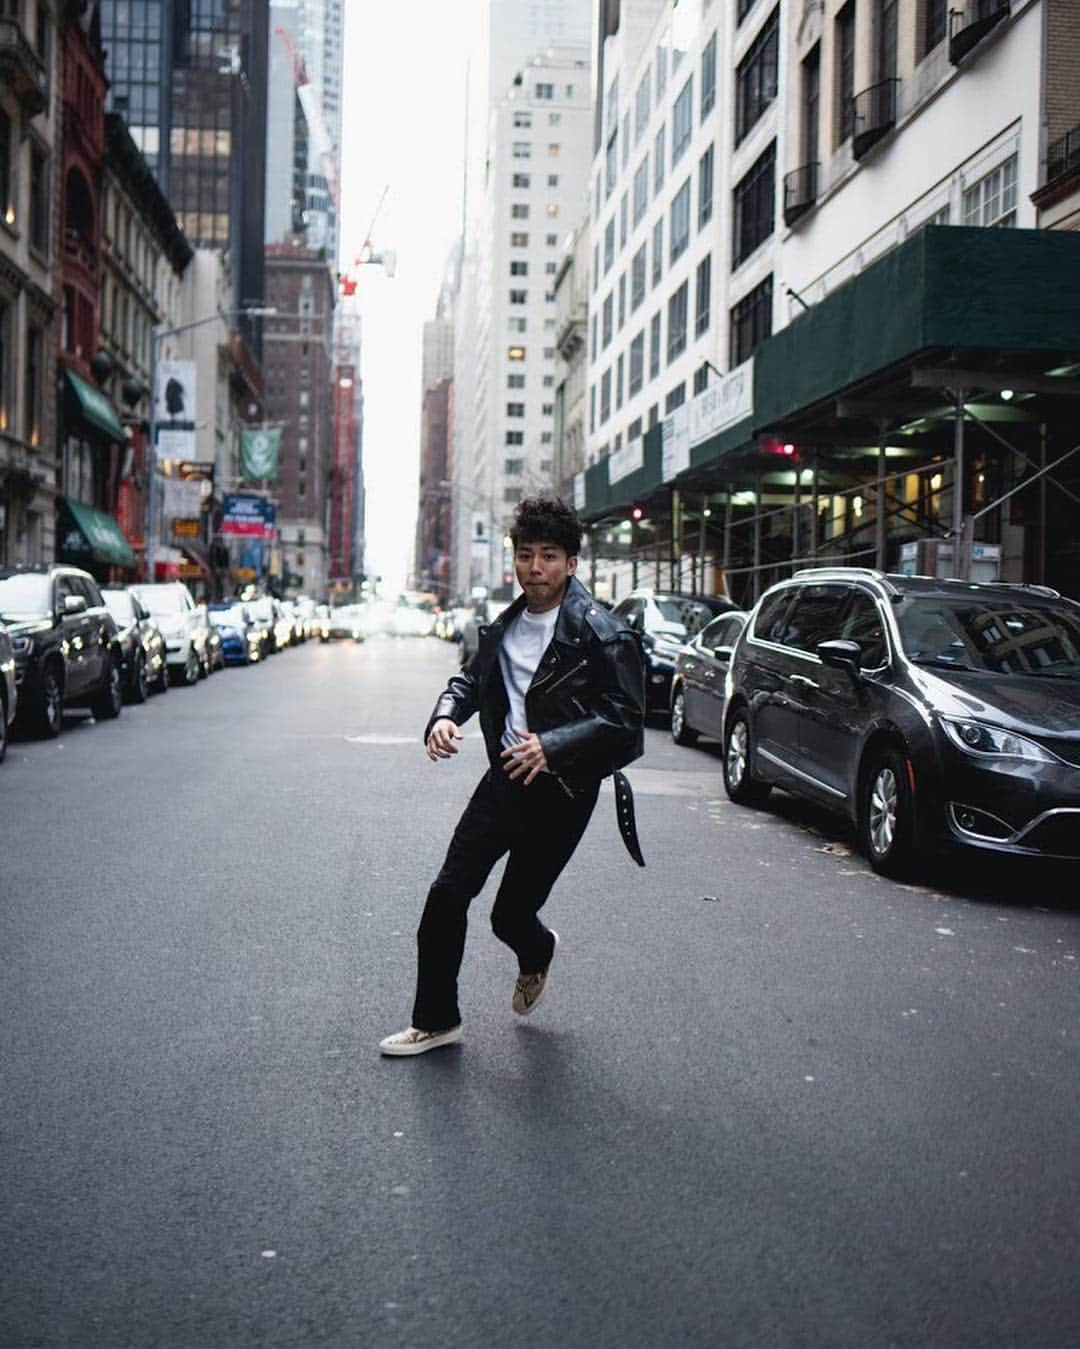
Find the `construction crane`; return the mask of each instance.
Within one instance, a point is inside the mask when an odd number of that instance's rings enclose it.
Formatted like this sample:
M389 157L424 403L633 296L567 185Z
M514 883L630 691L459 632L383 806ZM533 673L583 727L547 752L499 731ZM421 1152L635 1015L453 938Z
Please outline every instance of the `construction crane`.
M339 210L339 172L336 154L324 121L318 91L310 82L303 58L297 51L290 35L284 27L278 25L274 30L275 36L279 36L285 45L292 68L294 86L306 120L310 137L314 145L319 168L327 183L336 214Z

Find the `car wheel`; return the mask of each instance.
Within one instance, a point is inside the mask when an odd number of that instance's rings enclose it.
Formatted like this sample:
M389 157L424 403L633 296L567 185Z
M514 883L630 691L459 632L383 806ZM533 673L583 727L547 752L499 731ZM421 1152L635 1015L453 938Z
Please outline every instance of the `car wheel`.
M59 735L62 728L63 712L63 692L61 678L58 668L54 662L50 662L40 674L37 691L37 702L34 719L38 733L47 738L54 738Z
M723 772L725 789L730 799L737 804L750 806L763 804L771 790L770 784L757 781L752 777L751 734L748 717L745 710L738 710L729 721L724 743Z
M182 681L186 687L196 683L200 676L200 664L198 656L193 647L189 647L182 674Z
M123 705L123 693L121 672L111 654L107 656L101 688L91 703L92 714L99 720L113 719L119 716Z
M170 684L167 662L163 661L160 674L157 683L157 692L164 693L168 691Z
M132 701L137 704L143 703L147 700L149 688L145 659L139 658L136 663L135 671L130 692Z
M672 699L670 717L671 735L676 744L682 746L690 746L696 743L699 734L689 727L686 718L685 695L681 685L675 692Z
M897 749L885 748L874 754L862 776L859 824L862 847L873 869L882 874L894 876L907 875L913 863L914 813L906 760Z

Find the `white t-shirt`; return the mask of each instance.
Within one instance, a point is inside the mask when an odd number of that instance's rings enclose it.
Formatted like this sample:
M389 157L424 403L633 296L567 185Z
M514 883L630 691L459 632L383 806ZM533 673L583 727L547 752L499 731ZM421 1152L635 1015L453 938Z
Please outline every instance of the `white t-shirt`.
M517 744L521 737L515 732L527 730L525 707L525 696L541 659L552 639L560 609L556 607L535 615L524 608L507 629L501 643L499 660L509 701L509 707L501 740L504 748Z

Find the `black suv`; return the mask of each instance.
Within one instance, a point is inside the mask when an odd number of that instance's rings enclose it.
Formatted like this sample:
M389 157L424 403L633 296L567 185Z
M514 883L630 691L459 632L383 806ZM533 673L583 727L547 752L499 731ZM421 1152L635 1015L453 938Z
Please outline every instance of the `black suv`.
M40 734L53 737L60 733L64 706L89 706L97 718L114 718L122 711L121 658L116 624L92 576L76 567L54 566L40 570L0 571L0 618L11 635L16 664L19 722Z
M1043 587L977 583L883 574L854 567L804 571L766 591L756 606L736 648L727 680L723 774L728 795L739 804L760 803L774 784L842 812L853 822L874 870L895 874L909 870L916 857L944 841L1018 854L1080 858L1080 606Z
M646 661L646 707L648 712L661 713L666 717L669 711L672 680L678 650L718 615L736 608L733 601L723 595L700 595L668 590L639 588L634 590L616 605L614 614L640 636Z

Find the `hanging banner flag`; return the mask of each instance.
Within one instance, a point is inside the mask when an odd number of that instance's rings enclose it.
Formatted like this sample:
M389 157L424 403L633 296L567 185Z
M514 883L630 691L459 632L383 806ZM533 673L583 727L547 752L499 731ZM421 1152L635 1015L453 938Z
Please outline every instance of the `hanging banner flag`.
M223 535L237 535L255 538L272 539L276 537L276 505L262 498L238 493L225 495L222 508L222 520L218 531Z
M241 431L240 454L240 477L244 480L271 480L277 477L278 456L283 427L249 428Z

